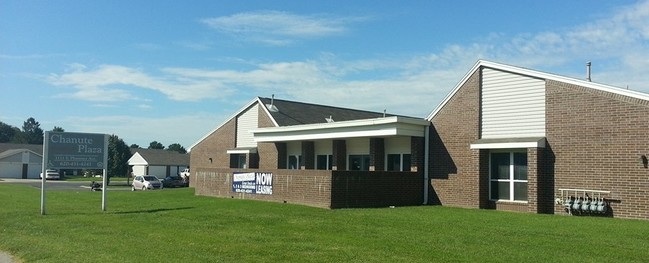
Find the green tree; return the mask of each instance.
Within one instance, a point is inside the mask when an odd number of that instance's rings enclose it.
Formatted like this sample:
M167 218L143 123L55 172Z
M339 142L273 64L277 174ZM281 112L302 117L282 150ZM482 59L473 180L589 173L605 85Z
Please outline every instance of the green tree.
M108 179L112 176L116 176L120 177L127 176L129 172L129 166L127 162L132 155L130 149L125 142L116 135L109 136L108 155Z
M165 148L162 143L156 141L152 141L149 146L148 149L163 149Z
M179 143L176 143L169 145L167 148L168 151L173 151L178 152L182 154L186 154L187 152L185 148L181 145Z
M22 134L24 143L33 144L42 144L44 136L43 131L40 127L40 123L36 121L33 117L29 117L25 122L24 121Z
M0 122L0 143L8 143L13 141L15 136L20 133L20 130L16 127L7 124L3 122Z
M137 144L132 144L128 147L138 149L141 147Z
M54 132L65 132L65 130L61 127L57 126L53 126L55 127L51 130Z

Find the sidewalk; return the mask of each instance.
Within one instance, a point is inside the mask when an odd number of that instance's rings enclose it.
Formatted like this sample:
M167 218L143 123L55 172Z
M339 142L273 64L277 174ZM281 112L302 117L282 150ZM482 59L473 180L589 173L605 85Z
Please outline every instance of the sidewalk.
M5 252L0 251L0 263L14 263L13 257L9 254Z

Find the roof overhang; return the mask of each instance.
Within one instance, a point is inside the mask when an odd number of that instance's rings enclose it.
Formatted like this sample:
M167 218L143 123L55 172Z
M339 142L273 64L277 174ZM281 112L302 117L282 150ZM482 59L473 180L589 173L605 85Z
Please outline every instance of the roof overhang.
M546 141L545 137L531 137L529 138L514 138L492 139L480 139L470 144L470 149L505 149L528 148L545 148Z
M364 137L414 136L419 137L424 137L426 126L430 125L429 121L422 119L412 118L397 116L388 117L337 122L277 127L263 128L255 129L251 131L256 142L273 142L292 141L353 138Z

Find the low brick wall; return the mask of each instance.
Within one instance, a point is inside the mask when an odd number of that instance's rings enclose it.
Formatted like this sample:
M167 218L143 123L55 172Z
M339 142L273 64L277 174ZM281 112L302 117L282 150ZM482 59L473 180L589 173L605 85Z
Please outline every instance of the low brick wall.
M423 201L423 178L421 173L412 172L358 171L333 171L332 194L332 198L331 208L348 208L371 207L406 206L422 205Z
M408 172L387 172L304 170L267 170L239 169L235 171L231 169L203 168L194 168L195 175L192 181L192 185L196 190L197 195L211 196L227 198L248 199L300 204L324 208L348 208L402 206L422 205L423 193L423 179L420 173ZM232 190L233 172L265 172L273 174L273 191L272 195L237 193Z
M302 204L316 207L329 208L331 201L331 171L309 170L267 170L239 169L235 171L231 169L199 168L194 170L196 174L193 186L195 187L197 195L211 196L242 199L249 199L269 201ZM273 191L272 195L237 193L232 191L233 176L233 172L264 172L273 173Z

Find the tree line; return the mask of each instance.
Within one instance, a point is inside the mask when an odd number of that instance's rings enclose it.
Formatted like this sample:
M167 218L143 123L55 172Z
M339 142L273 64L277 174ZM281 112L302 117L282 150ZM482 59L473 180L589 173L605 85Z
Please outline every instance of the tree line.
M0 121L0 143L35 144L43 144L44 132L39 123L32 116L23 123L22 129L5 123ZM129 172L129 167L127 163L128 159L132 156L130 148L141 148L138 144L132 144L129 146L115 134L109 136L108 153L108 172L109 176L126 176ZM166 149L163 144L157 141L152 141L147 149L158 149L177 152L183 154L187 153L186 149L181 145L177 143L170 144ZM62 127L55 126L51 131L58 132L66 132Z

